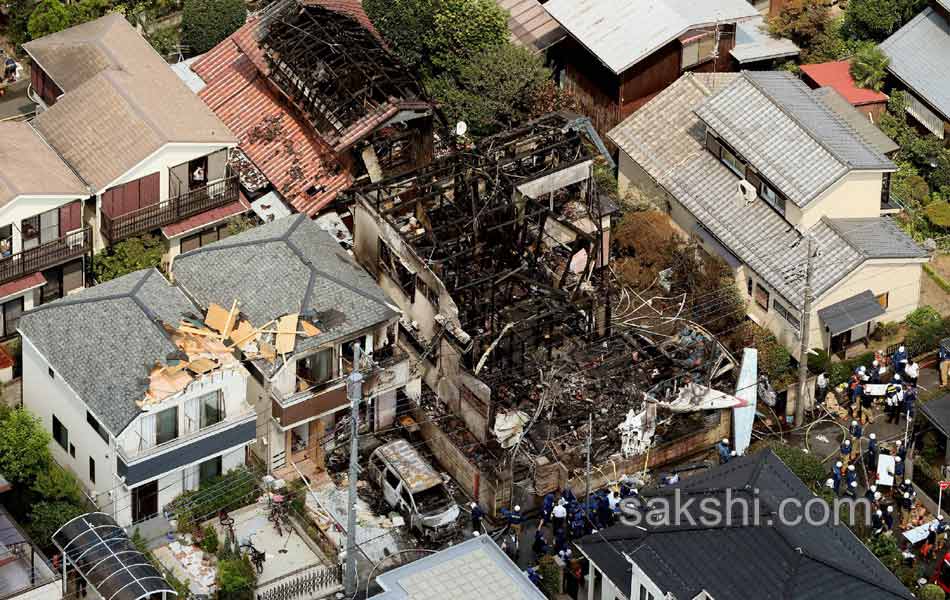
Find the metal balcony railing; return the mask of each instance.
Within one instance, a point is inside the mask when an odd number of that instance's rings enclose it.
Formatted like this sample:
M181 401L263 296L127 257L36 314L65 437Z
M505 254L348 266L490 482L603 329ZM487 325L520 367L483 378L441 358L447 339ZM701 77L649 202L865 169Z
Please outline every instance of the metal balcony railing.
M9 256L0 258L0 283L10 281L45 269L85 254L91 246L91 229L84 228L38 246Z
M173 198L121 215L109 215L103 210L102 215L102 233L110 242L114 242L151 231L205 211L220 207L238 200L238 180L235 175L200 188L190 191Z

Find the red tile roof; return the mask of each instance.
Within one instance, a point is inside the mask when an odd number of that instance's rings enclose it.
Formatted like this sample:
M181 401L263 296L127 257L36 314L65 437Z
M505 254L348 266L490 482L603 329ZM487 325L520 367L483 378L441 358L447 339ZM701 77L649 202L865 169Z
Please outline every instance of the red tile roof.
M240 140L240 148L297 211L313 216L350 185L353 179L338 162L333 151L267 81L265 60L256 40L259 18L251 17L245 25L193 64L191 69L208 84L198 95Z
M8 297L45 284L47 281L41 273L35 273L0 285L0 299L4 299Z
M198 229L202 227L238 214L245 212L251 208L244 200L240 199L236 201L195 215L173 224L163 227L162 232L166 238L171 238Z
M884 93L868 89L857 87L850 73L850 61L836 61L827 63L803 65L799 68L820 87L832 87L854 106L884 102L888 101L888 96Z

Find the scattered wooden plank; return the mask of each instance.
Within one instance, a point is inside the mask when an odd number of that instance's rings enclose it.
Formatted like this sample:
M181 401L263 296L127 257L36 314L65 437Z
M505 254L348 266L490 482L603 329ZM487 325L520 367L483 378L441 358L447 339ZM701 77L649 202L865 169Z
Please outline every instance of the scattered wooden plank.
M262 341L259 345L260 355L267 360L271 362L275 360L277 355L274 346L270 344Z
M215 303L211 303L206 314L205 323L210 328L215 330L220 333L224 333L229 321L230 313L223 307Z
M226 325L222 333L222 339L227 339L238 318L237 302L236 298L232 304L231 310L229 312Z
M209 372L217 366L217 362L207 358L199 358L188 363L188 369L197 374L203 374Z
M298 318L299 318L299 313L292 313L279 318L275 343L277 353L283 355L293 352L295 344Z
M300 320L299 324L303 330L303 334L307 337L313 337L319 335L321 332L321 330L312 324L305 320Z
M182 333L187 333L191 334L204 336L209 337L218 337L218 333L206 328L199 328L188 325L183 323L178 327L178 331Z

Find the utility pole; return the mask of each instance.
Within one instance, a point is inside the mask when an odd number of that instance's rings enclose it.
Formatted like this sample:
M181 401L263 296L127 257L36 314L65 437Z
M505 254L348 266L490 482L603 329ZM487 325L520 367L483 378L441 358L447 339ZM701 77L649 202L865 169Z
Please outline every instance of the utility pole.
M803 426L804 418L804 407L806 396L807 379L808 373L807 363L809 348L810 317L813 299L813 279L814 243L811 235L806 232L805 237L807 255L803 310L801 321L801 340L799 364L799 382L798 397L795 408L795 427Z
M592 435L592 413L589 413L588 434L586 449L586 482L585 503L587 507L589 511L589 499L591 488L591 457Z
M353 369L347 380L347 395L350 402L351 415L350 420L350 456L348 482L347 535L345 574L345 593L350 599L356 595L358 585L356 567L356 520L357 486L359 469L358 422L359 405L362 399L362 387L363 377L360 371L360 349L359 344L354 344L354 358Z

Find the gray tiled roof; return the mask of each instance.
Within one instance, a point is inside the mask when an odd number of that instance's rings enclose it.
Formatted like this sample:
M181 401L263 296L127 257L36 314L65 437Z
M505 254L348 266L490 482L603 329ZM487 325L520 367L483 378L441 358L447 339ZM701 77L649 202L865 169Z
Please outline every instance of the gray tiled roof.
M175 326L186 313L197 314L197 309L180 290L170 285L156 269L148 269L129 274L29 311L20 319L19 330L79 396L114 435L118 435L141 411L135 401L142 400L147 389L150 368L178 349L163 331L160 321Z
M896 170L896 165L869 145L844 120L817 98L807 86L788 72L744 72L730 86L709 98L696 109L697 114L799 207L807 205L851 170Z
M577 545L619 589L630 590L632 580L628 557L664 592L685 599L697 597L704 590L717 600L782 598L789 600L823 600L827 598L858 598L870 600L914 599L911 593L845 525L827 523L827 512L811 501L816 497L770 449L739 458L695 476L684 478L676 487L641 491L644 497L680 494L682 511L675 512L680 524L655 524L646 519L637 527L619 525L579 540ZM729 521L707 527L708 515L695 508L709 500L726 509L742 501L745 509L734 509ZM796 513L796 517L805 517L797 527L774 520L781 502L791 499L810 514Z
M918 245L888 217L873 218L827 219L828 224L834 229L846 240L868 258L875 259L907 259L926 258L930 255L926 250Z
M837 91L831 87L822 87L812 92L817 98L846 121L867 144L882 154L886 155L899 149L899 145L888 137L863 113L858 110Z
M228 308L237 300L242 314L256 327L284 315L309 310L315 311L321 333L313 338L297 337L295 352L306 351L349 336L390 319L396 312L380 287L339 245L332 236L305 215L300 214L273 221L237 235L176 257L172 266L174 280L205 309L212 302ZM258 366L267 373L277 366L258 361Z
M374 600L542 600L546 597L530 582L525 574L507 556L488 535L473 538L392 570L378 577L377 582L386 591L371 598Z
M879 46L890 60L888 70L936 109L941 112L945 120L950 120L950 78L947 66L950 55L950 22L934 9L929 6ZM950 4L949 0L942 0L944 6Z
M739 75L723 73L719 74L686 74L609 133L608 137L676 198L725 246L747 264L790 303L797 307L802 306L804 282L801 277L790 277L789 267L805 264L805 250L801 234L764 202L755 202L747 206L736 198L737 177L703 148L703 124L693 111L708 95L729 85ZM820 222L810 230L822 253L815 266L814 281L817 296L850 274L865 258L826 223Z

